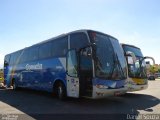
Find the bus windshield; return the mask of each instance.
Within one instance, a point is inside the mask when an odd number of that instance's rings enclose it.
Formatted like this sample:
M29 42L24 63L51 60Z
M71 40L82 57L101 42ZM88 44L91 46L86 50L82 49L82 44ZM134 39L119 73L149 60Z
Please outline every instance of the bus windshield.
M96 77L104 79L115 80L119 80L126 79L127 74L125 60L124 56L122 52L122 50L119 44L118 40L112 39L114 38L109 38L109 36L99 33L93 33L91 39L92 39L91 41L96 45L95 54L96 52L95 61L95 73Z
M129 51L134 53L136 57L136 59L137 59L135 63L129 61L129 59L127 60L128 62L128 71L129 77L136 78L147 78L146 65L144 59L142 62L143 56L143 55L140 49L135 47L129 46L123 46L124 51L127 52Z

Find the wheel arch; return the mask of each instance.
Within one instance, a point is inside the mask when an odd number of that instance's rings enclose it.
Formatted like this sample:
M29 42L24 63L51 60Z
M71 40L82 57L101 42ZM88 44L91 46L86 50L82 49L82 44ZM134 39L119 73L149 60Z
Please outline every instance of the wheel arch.
M52 89L54 93L56 86L57 88L58 83L62 83L65 87L66 89L66 84L65 80L61 79L62 78L58 78L54 80L53 85L53 89Z
M11 77L11 80L10 85L13 86L13 84L16 80L14 76L12 79Z

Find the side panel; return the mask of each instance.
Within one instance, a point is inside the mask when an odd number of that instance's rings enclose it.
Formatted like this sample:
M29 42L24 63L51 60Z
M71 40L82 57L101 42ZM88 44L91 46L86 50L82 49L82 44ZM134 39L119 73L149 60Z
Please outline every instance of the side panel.
M66 62L65 61L66 58L54 58L50 59L46 59L33 62L23 63L25 64L18 65L17 71L17 82L18 86L23 87L25 87L33 89L42 90L52 92L53 88L54 80L59 79L61 79L65 84L66 86L66 70L65 66L64 66Z

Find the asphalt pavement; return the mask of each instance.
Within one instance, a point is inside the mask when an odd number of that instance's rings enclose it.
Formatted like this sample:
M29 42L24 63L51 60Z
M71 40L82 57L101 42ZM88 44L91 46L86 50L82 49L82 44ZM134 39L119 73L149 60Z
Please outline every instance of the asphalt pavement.
M49 93L43 92L24 89L18 90L20 91L15 91L11 89L0 89L0 119L4 120L9 119L16 119L14 120L21 119L49 119L53 118L57 120L58 119L62 119L66 120L67 118L70 119L86 119L84 118L91 119L105 119L109 118L112 119L116 118L121 119L132 119L130 118L137 119L141 119L140 118L144 119L146 117L143 115L154 115L153 117L156 119L160 118L160 80L157 80L153 81L149 81L149 85L148 89L140 91L135 92L127 93L125 95L117 97L109 97L104 99L92 100L94 99L78 98L80 99L69 98L65 101L61 101L54 97ZM139 116L142 115L144 116Z

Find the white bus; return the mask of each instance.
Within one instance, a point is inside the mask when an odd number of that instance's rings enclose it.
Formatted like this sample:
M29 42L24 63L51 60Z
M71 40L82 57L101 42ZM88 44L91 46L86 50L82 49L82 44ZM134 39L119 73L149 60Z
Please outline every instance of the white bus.
M128 78L126 86L127 86L129 92L130 91L134 91L143 90L147 88L148 86L147 73L146 68L146 64L145 59L151 59L153 60L153 64L155 64L155 60L151 57L144 57L141 51L141 49L133 45L123 44L121 44L124 51L124 55L126 58L128 69ZM128 53L133 53L135 57L128 55Z

